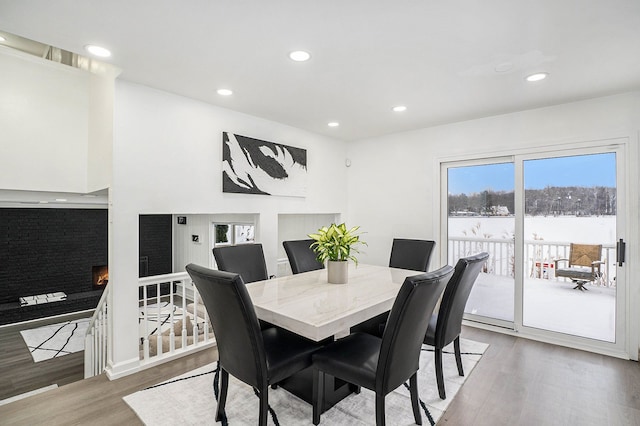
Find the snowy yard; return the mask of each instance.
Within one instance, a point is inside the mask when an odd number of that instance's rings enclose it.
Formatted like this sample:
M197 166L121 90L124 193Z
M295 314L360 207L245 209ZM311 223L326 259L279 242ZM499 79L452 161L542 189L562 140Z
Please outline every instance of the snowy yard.
M616 288L604 287L588 284L587 291L573 290L574 285L569 281L526 278L524 286L523 323L526 326L571 334L578 336L611 342L615 340ZM466 312L513 322L514 308L514 283L513 278L482 273L475 284L466 307Z

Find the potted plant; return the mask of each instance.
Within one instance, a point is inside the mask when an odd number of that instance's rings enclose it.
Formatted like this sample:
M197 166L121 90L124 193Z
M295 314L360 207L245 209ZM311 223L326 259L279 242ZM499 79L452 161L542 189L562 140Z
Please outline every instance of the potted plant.
M310 247L316 253L318 261L323 263L327 260L328 278L328 283L342 284L347 282L348 260L352 259L357 266L357 259L353 253L358 253L357 244L367 244L360 240L360 236L357 232L359 228L359 225L348 230L345 223L337 225L335 223L327 227L320 228L316 233L307 235L314 240Z

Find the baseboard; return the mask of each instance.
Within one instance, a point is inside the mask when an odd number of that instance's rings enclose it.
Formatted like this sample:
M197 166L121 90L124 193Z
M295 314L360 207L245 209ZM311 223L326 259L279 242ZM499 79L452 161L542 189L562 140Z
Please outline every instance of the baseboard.
M140 359L136 357L123 362L118 363L114 364L109 364L105 369L106 376L110 380L115 380L119 378L133 374L140 371Z

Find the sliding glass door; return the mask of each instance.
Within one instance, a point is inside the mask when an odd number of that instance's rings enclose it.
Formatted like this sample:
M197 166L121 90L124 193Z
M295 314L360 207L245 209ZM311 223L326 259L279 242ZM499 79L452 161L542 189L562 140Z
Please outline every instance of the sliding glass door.
M484 251L491 255L472 291L465 309L465 317L469 320L505 327L542 339L605 353L619 354L625 350L625 293L624 270L619 254L619 244L624 234L624 201L621 188L623 145L610 144L600 147L592 146L566 151L542 151L478 161L473 159L442 163L442 216L448 263L453 265L459 258Z
M452 165L447 170L447 203L448 261L453 264L460 258L484 251L489 253L489 259L472 290L465 311L469 317L492 323L514 323L514 291L515 287L514 252L515 223L514 206L514 163L508 159L498 159L497 162L488 164Z
M609 342L616 341L616 308L617 290L616 267L617 209L616 152L580 155L556 156L523 160L524 188L524 235L523 326Z

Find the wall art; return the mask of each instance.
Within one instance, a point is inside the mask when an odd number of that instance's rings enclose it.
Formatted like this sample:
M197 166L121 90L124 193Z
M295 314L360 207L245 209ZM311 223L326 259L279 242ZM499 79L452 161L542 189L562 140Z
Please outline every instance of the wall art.
M290 146L257 139L227 132L223 132L223 192L230 193L240 193L306 197L307 161L307 153L305 149Z

